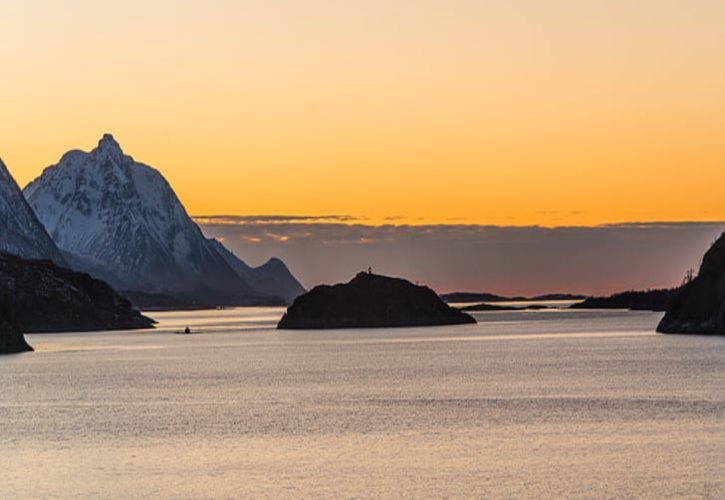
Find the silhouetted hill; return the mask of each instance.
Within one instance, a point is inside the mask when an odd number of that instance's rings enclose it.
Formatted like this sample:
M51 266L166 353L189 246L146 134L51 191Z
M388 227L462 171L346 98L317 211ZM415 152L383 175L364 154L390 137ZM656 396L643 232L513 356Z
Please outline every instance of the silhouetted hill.
M9 354L34 350L26 342L20 327L15 320L9 308L4 304L0 302L0 354Z
M671 289L661 289L642 291L628 291L615 294L605 297L591 297L579 303L571 305L570 308L577 309L624 309L637 310L664 311L677 290L677 288Z
M705 254L698 274L696 278L683 286L673 298L668 307L665 315L657 328L658 332L667 333L716 334L725 335L725 234L724 232Z
M107 330L151 328L154 322L133 309L129 301L115 292L109 285L86 274L72 271L58 266L48 260L31 261L5 253L0 253L0 294L24 333Z
M406 280L365 273L360 273L348 283L331 286L325 285L318 286L297 298L277 325L279 329L375 328L382 327L425 326L476 323L475 319L469 315L451 307L441 300L434 291L429 288L415 285Z

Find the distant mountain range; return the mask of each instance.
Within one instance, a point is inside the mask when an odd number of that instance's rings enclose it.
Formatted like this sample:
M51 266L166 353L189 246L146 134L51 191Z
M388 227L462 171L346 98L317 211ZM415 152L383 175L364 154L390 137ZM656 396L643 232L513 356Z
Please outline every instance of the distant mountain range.
M529 297L518 296L510 297L502 296L490 293L482 292L454 292L452 293L442 294L441 297L445 302L452 303L485 302L500 302L523 301L554 301L583 300L588 296L571 294L548 294Z
M249 266L224 247L220 241L207 239L189 216L170 185L158 171L127 156L111 135L106 134L91 152L74 150L64 154L59 163L45 169L41 176L27 186L22 192L38 219L62 254L52 260L62 259L74 269L86 272L111 284L114 288L131 296L141 294L147 297L168 297L191 303L215 305L278 305L290 302L305 290L280 260L274 259L257 268Z

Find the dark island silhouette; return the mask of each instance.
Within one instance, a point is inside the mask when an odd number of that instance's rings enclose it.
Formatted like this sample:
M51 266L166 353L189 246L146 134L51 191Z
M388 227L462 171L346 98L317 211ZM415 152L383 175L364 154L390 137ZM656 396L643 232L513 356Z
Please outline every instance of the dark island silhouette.
M49 260L27 260L5 253L0 253L0 294L23 332L28 333L41 333L75 331L116 330L153 328L154 321L134 309L129 301L117 293L107 283L93 278L89 275L60 267Z
M657 328L658 332L665 333L712 334L725 335L725 233L723 233L705 254L697 276L689 282L684 284L674 296L671 301L663 318Z
M12 354L34 350L27 343L20 327L14 318L11 311L4 303L0 302L0 354Z
M406 280L361 272L347 284L321 285L296 298L278 324L277 329L314 329L369 328L432 326L477 323L473 317L447 304L430 288L413 284Z

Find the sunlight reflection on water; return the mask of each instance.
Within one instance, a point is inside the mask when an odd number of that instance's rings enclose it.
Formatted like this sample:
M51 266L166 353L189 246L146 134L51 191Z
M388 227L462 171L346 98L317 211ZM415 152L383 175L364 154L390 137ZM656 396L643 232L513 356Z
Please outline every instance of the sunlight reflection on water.
M0 447L0 497L252 497L511 496L544 497L695 496L716 498L724 495L725 431L725 338L657 335L653 331L660 314L618 311L543 311L479 313L479 325L374 330L278 331L273 328L284 310L259 308L185 312L151 313L159 322L158 330L27 336L40 352L0 358ZM194 335L174 335L186 326L201 333Z

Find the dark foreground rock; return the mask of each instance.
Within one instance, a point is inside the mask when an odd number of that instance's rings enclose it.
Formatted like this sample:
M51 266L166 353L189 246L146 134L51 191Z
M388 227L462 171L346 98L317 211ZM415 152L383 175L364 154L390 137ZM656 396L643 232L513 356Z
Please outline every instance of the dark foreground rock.
M5 304L0 303L0 354L9 354L34 350L26 342L20 327L14 319L12 314L9 309Z
M676 287L672 289L661 289L641 291L628 291L615 294L605 297L592 297L570 306L573 309L625 309L647 311L665 311L670 302L678 290Z
M379 328L391 327L449 325L457 324L476 323L474 318L446 304L429 288L415 285L406 280L365 273L360 273L348 283L331 286L321 285L297 298L277 325L279 329Z
M154 322L134 309L129 301L115 292L109 285L86 274L72 271L58 266L48 260L33 261L0 252L0 295L25 333L132 329L152 328Z
M720 237L705 254L698 274L696 278L683 286L673 298L663 318L657 328L658 332L667 333L713 334L725 335L725 232Z

